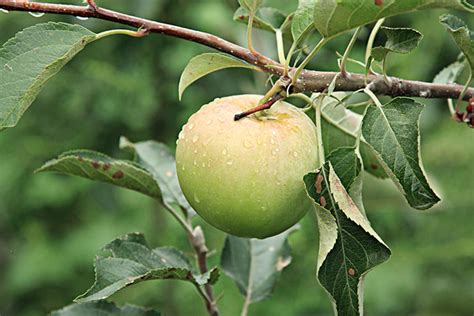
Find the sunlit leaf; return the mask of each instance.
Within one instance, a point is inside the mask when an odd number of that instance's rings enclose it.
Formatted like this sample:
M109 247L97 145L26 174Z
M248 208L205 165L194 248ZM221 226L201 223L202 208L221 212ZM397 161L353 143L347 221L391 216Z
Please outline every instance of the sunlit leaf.
M76 302L87 302L105 299L120 290L128 286L149 280L169 279L182 280L198 285L217 282L219 272L216 268L212 269L206 276L195 275L188 260L181 251L170 247L163 247L152 249L148 246L142 234L135 233L129 234L121 238L116 239L104 247L104 250L111 251L112 257L97 257L95 264L95 268L96 280L94 284L87 292L75 299Z
M4 44L0 50L0 130L10 127L14 127L35 99L47 81L52 77L79 52L89 43L93 41L96 35L82 26L51 22L44 24L39 24L25 29Z
M245 68L253 70L260 71L258 67L251 65L233 57L232 56L220 53L205 53L192 58L184 69L179 82L179 98L181 99L182 95L186 88L194 82L210 73L227 68Z
M387 260L390 255L390 250L372 228L367 220L350 197L335 172L330 162L326 162L316 173L310 173L304 177L307 191L315 203L320 239L317 266L317 276L319 281L331 298L337 315L362 315L363 303L363 283L364 277L371 269Z
M307 35L310 30L314 29L313 19L313 15L315 2L314 0L298 0L298 7L294 14L291 26L291 30L294 42L298 42L306 35Z
M464 10L470 12L474 12L474 6L463 0L425 0L413 1L409 0L395 1L383 1L383 5L378 5L372 0L315 0L314 13L314 23L319 32L325 37L330 37L360 26L374 22L382 18L401 14L413 11L440 8Z
M381 159L383 167L387 173L404 195L411 206L418 209L428 209L439 201L438 196L433 192L428 183L421 164L419 149L420 144L419 139L419 120L421 112L424 106L408 98L396 98L381 108L374 106L368 108L362 124L362 132L365 139L370 146L377 152L377 156Z
M437 83L446 84L455 83L457 79L462 72L466 67L466 65L467 65L465 60L458 60L444 68L437 74L433 80L433 83Z
M126 305L122 307L117 307L114 303L105 301L98 301L96 302L78 303L67 306L59 310L55 311L50 314L52 316L159 316L162 314L160 312L153 310L131 305Z

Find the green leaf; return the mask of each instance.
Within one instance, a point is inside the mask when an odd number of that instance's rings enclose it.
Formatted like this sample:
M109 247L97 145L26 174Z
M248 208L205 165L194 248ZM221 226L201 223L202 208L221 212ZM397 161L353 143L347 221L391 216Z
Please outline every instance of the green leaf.
M54 316L159 316L162 314L160 312L153 310L131 305L126 305L122 307L117 307L114 303L105 301L98 301L96 302L91 302L75 304L72 304L54 312L49 315Z
M444 68L437 74L433 80L433 83L448 84L455 83L459 76L466 67L466 64L465 60L458 60Z
M47 81L52 77L79 52L89 43L93 41L96 35L82 26L51 22L44 24L39 24L25 29L4 44L0 50L0 130L15 126L37 96Z
M183 71L179 84L179 99L181 99L182 95L186 88L194 82L210 73L223 69L230 68L245 68L253 70L260 71L258 67L251 65L233 57L232 56L220 53L205 53L192 58Z
M457 44L465 56L470 66L471 72L474 75L474 34L463 21L459 18L455 16L451 15L444 15L440 17L440 21L446 28L450 33Z
M277 29L284 28L286 29L287 16L282 12L274 8L266 7L260 7L256 12L253 23L253 27L271 32L275 32ZM240 6L235 12L233 17L234 21L241 22L247 24L249 19L249 14L247 10Z
M298 43L303 38L310 32L310 30L314 29L313 19L313 15L315 2L314 0L298 0L298 7L294 15L291 26L291 30L294 42Z
M221 259L221 265L223 272L235 281L240 291L246 298L246 304L250 304L267 298L271 293L277 281L282 270L291 263L290 247L288 243L288 236L295 228L290 229L278 235L264 239L250 239L237 237L230 235L227 236Z
M101 257L96 258L95 267L96 281L92 287L85 293L74 300L77 302L87 302L105 299L120 290L126 287L143 281L163 279L171 279L188 281L196 285L200 285L210 283L216 283L219 271L215 267L205 276L197 275L193 274L190 263L181 251L170 247L163 247L152 249L148 246L142 234L135 233L129 234L121 238L116 239L104 247L104 250L109 250L113 256L105 258Z
M387 37L387 41L383 47L376 47L372 49L371 54L376 61L381 61L385 58L388 53L392 52L402 54L406 54L410 52L416 48L423 37L423 35L417 31L413 29L407 28L397 28L381 27Z
M374 106L368 108L362 123L362 132L365 139L376 152L383 162L383 166L386 172L405 196L409 204L413 207L419 209L427 209L437 203L439 199L429 186L424 173L419 155L419 117L424 106L408 98L395 98L389 103L385 105L381 108Z
M159 187L150 173L146 170L133 162L124 160L117 160L103 154L97 152L85 150L76 150L63 153L59 157L44 164L37 172L53 171L71 175L74 175L93 180L109 183L143 193L154 198L161 198L161 192Z
M238 0L239 3L241 7L242 7L249 11L253 11L258 9L261 4L262 4L263 0Z
M362 168L362 163L356 152L354 147L340 147L332 152L327 156L327 160L331 163L336 174L339 178L344 187L351 197L361 212L365 215L365 209L363 205L362 194L363 183L361 170Z
M166 145L153 141L148 141L133 143L128 140L123 136L120 141L120 148L125 149L125 148L130 149L135 153L135 162L150 173L158 184L162 194L163 203L169 207L180 206L186 210L191 215L195 213L184 196L178 182L175 159L174 155Z
M356 27L374 22L382 18L401 14L417 10L421 10L438 8L455 9L474 12L474 6L468 3L464 0L423 0L413 1L409 0L401 1L384 1L383 5L379 6L375 4L373 0L315 0L314 13L314 23L319 32L325 37L332 37Z
M362 315L363 302L363 281L366 273L389 258L390 250L373 229L348 194L333 168L330 162L326 162L316 173L309 173L304 178L305 183L308 194L315 202L320 238L320 242L317 266L317 278L332 299L337 315Z
M322 128L323 142L326 155L341 147L355 147L356 141L356 137L362 121L362 116L344 108L338 101L331 98L325 98L322 108ZM364 169L376 177L386 178L387 176L374 150L363 140L361 140L359 151L364 165ZM342 93L337 92L333 95L339 98L346 95Z

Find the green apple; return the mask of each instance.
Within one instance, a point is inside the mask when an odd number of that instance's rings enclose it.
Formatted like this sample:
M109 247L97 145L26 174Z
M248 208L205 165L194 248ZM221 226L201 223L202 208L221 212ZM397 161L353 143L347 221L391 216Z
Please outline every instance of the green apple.
M310 207L302 176L318 168L317 138L315 126L308 116L299 109L285 102L277 102L268 110L234 121L235 114L255 107L262 96L258 95L239 95L217 99L203 107L189 118L178 137L176 155L177 172L180 185L186 198L200 216L210 224L230 234L243 237L266 238L280 233L297 223L305 214Z

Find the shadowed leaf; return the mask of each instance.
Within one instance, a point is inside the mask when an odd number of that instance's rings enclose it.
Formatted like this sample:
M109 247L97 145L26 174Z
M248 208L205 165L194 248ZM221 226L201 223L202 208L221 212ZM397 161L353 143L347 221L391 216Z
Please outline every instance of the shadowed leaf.
M365 139L370 146L377 152L377 156L382 160L384 169L400 190L405 196L409 204L413 207L419 209L427 209L437 203L439 199L430 187L426 179L421 163L419 152L419 117L424 106L408 98L396 98L381 108L374 106L368 108L362 124L362 132Z
M65 307L60 310L55 311L50 314L52 316L159 316L162 314L160 312L153 310L131 305L126 305L122 307L117 307L114 303L105 301L99 301L95 302L92 302L73 304Z

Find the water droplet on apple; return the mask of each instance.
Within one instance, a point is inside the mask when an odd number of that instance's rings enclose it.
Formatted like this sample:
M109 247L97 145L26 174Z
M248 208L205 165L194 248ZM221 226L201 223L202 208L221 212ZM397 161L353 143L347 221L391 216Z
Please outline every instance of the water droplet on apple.
M227 165L232 165L233 164L233 160L231 159L227 161Z
M32 16L38 18L42 17L42 15L43 17L45 13L39 12L27 12Z
M298 156L298 154L295 150L295 152L293 152L293 156L296 157Z
M194 151L194 154L197 154L198 152L198 150L196 148Z
M203 162L202 165L203 168L207 167L206 166L205 162Z
M210 119L206 121L206 125L211 125L212 124L212 120Z
M197 166L197 160L193 160L195 161L193 162L194 166Z
M252 143L248 140L244 140L244 147L249 148L253 147L252 146Z
M222 153L223 155L227 155L227 149L223 149Z
M272 149L271 153L274 157L276 154L276 150L274 149Z
M272 137L270 141L271 144L275 144L275 141Z
M189 123L191 124L188 124L188 129L191 130L194 128L194 124L193 123Z
M181 130L178 136L179 139L184 139L185 138L185 134L183 130Z
M195 192L194 195L194 200L196 203L200 203L200 200L196 194Z
M192 139L192 142L195 143L199 140L199 136L195 135L194 135Z

